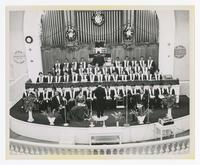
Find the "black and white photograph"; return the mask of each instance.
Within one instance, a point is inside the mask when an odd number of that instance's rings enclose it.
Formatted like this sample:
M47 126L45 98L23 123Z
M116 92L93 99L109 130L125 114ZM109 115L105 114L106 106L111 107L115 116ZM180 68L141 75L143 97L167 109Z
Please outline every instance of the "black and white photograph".
M194 152L194 110L193 81L191 65L194 60L194 33L193 29L194 23L194 8L190 6L180 7L122 7L59 7L16 7L6 7L6 40L8 97L7 104L7 155L8 159L20 158L47 159L59 157L66 158L87 158L108 159L127 158L131 159L140 158L193 158Z

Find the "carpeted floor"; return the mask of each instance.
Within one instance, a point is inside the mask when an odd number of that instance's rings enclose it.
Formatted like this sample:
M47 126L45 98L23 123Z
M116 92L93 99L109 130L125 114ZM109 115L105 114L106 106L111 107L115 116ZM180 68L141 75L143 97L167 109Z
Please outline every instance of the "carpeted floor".
M180 96L180 99L179 108L173 108L172 113L173 118L177 118L182 117L189 114L189 98L186 96ZM13 106L10 110L10 115L15 118L23 121L27 121L28 117L28 113L24 112L21 107L22 106L22 102L21 100ZM153 113L151 113L149 118L151 123L157 122L159 118L161 118L165 116L167 112L167 109L153 109ZM113 118L111 114L115 111L117 112L120 111L125 115L125 110L123 109L119 109L115 110L109 109L111 110L106 110L104 114L105 115L109 116L109 118L106 122L106 126L115 126L116 124L114 117ZM37 112L33 112L34 122L34 123L41 124L49 125L49 123L47 117ZM72 127L88 127L90 123L86 120L84 121L74 121L70 122L69 126ZM137 125L137 119L131 115L130 114L128 120L130 125ZM55 121L55 125L60 126L62 126L64 122L60 115L59 117L57 117ZM123 125L125 122L125 117L119 122L120 126L124 126ZM99 123L95 124L95 127L99 127L103 125L102 124L101 122L97 122ZM94 114L96 113L94 109Z

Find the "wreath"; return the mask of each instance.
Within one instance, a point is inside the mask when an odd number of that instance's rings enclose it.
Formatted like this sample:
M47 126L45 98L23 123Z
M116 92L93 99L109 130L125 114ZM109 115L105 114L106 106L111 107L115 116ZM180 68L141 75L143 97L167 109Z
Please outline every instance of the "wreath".
M125 39L129 40L133 38L134 31L132 27L128 26L130 27L126 27L123 31L123 35Z
M66 32L66 37L68 41L74 41L76 38L76 34L77 36L76 31L74 28L68 28Z
M104 24L105 20L105 18L104 14L100 11L97 12L93 14L91 20L92 18L92 21L95 25L100 26L103 24Z

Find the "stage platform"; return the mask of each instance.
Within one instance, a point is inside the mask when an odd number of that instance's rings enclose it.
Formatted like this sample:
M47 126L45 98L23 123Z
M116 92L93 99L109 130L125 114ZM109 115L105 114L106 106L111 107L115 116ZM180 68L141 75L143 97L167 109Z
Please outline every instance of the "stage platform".
M173 108L172 113L173 118L179 118L184 116L189 115L189 98L186 96L180 96L180 99L179 108ZM10 115L14 118L24 121L27 121L28 117L28 113L26 113L22 110L21 105L22 107L22 103L20 100L18 103L13 106L10 110ZM115 110L111 109L106 109L104 115L106 115L109 117L107 121L106 122L106 126L108 127L112 126L116 126L116 123L114 117L110 114L114 113L114 111L118 112L121 111L125 116L125 109L119 109ZM165 116L167 112L167 109L152 109L153 113L150 114L150 122L153 123L158 122L158 118L161 118ZM34 121L33 123L48 125L49 125L49 122L46 116L42 115L42 114L37 112L33 112ZM71 121L69 125L69 127L89 127L90 124L89 121L85 120L86 121ZM130 126L139 124L138 123L136 118L132 117L132 115L129 115L128 124L129 122ZM64 122L60 115L55 121L55 125L58 126L62 126ZM125 117L123 117L119 124L122 127L125 122ZM97 127L101 127L103 123L99 122L94 126ZM96 113L95 109L93 112L94 116Z

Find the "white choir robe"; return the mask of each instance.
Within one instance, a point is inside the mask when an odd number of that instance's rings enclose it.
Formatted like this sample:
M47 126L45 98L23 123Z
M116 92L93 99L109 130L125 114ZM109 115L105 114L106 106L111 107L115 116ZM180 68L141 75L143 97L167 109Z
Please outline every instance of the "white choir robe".
M176 103L179 103L180 87L180 85L172 85L172 87L170 89L170 95L172 95L172 91L174 90L176 99Z
M81 75L81 82L87 82L87 75L85 74L83 75Z
M44 99L45 97L45 92L43 88L38 88L38 95L39 97L41 93Z
M97 75L99 70L101 69L99 67L95 67L94 70L94 74Z
M145 74L146 75L148 71L148 68L147 67L143 67L142 70L144 75Z
M83 69L86 69L86 62L85 61L81 61L80 64L82 65Z
M138 80L143 81L143 74L139 74L138 72L137 77L138 75Z
M79 75L82 75L83 74L84 68L79 68Z
M151 69L153 61L154 60L147 60L147 65L148 69Z
M103 75L102 74L98 74L97 76L98 82L102 82L103 80Z
M129 61L127 60L122 61L124 62L124 67L128 67L129 63Z
M87 99L93 100L92 93L93 92L91 88L90 91L88 88L87 90Z
M166 90L169 95L169 86L165 85L164 85L162 87L162 94L163 94L165 90Z
M153 91L158 90L158 97L161 98L162 98L162 94L161 89L159 85L154 85L153 89L155 90Z
M132 59L131 64L131 66L134 67L136 66L137 61L133 61Z
M94 82L95 78L95 75L94 74L90 74L89 76L90 82Z
M161 80L161 74L158 74L154 73L155 80Z
M140 66L135 66L134 69L135 73L139 73L141 69Z
M72 76L72 82L77 82L78 80L78 74L77 73L73 73Z
M120 67L120 61L117 61L116 59L115 63L115 67Z
M60 83L61 81L61 76L56 76L54 77L55 83Z
M129 79L132 81L136 80L135 79L135 74L129 74Z
M141 94L142 92L141 86L135 86L134 91L134 92L136 95L138 90L139 90Z
M107 73L108 69L107 67L103 67L102 70L104 75Z
M61 74L61 69L55 69L55 72L60 74L59 75Z
M106 98L107 100L111 99L109 91L109 88L105 88Z
M121 67L117 67L118 71L118 74L121 75L123 71L123 67L119 66Z
M53 76L47 76L47 81L48 83L52 83L53 81Z
M55 68L59 68L60 70L60 65L62 64L59 63L55 63Z
M87 69L87 74L93 73L92 72L92 68L87 68L86 71Z
M105 76L105 81L110 81L111 77L109 74L105 74L104 78Z
M64 82L69 82L69 75L63 75L63 78Z
M130 66L126 67L125 69L128 75L129 73L130 75L131 68Z
M149 88L149 92L150 98L155 98L155 93L154 88Z
M112 77L115 82L118 81L118 75L114 76L116 75L112 75Z
M125 90L125 94L128 95L128 91L131 91L131 95L133 95L134 94L131 86L126 86Z
M70 99L75 99L76 97L75 96L75 92L79 90L76 88L74 88L72 92L71 88L69 91L70 95Z
M127 75L121 75L121 80L123 81L127 81Z
M77 62L72 62L73 69L76 70L77 70Z
M45 96L45 100L47 100L48 102L49 98L48 97L49 93L52 93L52 97L54 97L54 90L53 92L52 88L47 88L46 91Z
M144 67L145 61L143 60L139 60L140 67Z
M69 63L68 62L66 63L65 61L63 65L65 66L62 68L67 68L68 70L69 66Z
M146 80L152 80L152 74L146 74L145 77L146 75Z
M111 75L115 70L115 68L116 67L112 66L109 68L110 70Z
M40 76L36 79L39 79L39 82L37 83L43 83L44 81L44 76Z

